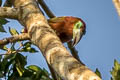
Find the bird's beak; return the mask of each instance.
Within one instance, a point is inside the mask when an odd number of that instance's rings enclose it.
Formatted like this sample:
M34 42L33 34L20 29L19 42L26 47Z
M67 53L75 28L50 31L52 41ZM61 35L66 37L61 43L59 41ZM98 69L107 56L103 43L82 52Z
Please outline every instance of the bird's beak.
M78 44L81 39L83 35L83 33L80 29L78 30L74 30L73 33L73 39L72 46L74 47Z

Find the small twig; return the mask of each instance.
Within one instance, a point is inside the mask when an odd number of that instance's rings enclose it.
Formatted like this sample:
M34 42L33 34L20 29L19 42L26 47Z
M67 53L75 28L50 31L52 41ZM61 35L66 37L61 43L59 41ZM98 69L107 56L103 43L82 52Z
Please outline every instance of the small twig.
M18 48L16 51L12 51L10 50L3 54L0 54L0 56L4 55L8 55L17 53L21 51L22 50L18 50Z
M46 13L50 18L56 17L55 16L52 12L48 7L44 1L45 0L38 0L39 3Z
M86 64L83 64L78 55L78 51L75 49L76 48L72 46L72 41L71 41L67 43L68 47L69 48L71 53L74 58L78 60L78 61L84 65Z
M12 43L18 41L29 40L29 36L28 33L22 33L22 34L14 36L7 38L6 38L2 40L0 40L0 46L7 45L5 44Z
M8 55L20 52L23 51L19 48L23 47L23 45L21 46L20 44L20 46L17 50L13 51L10 50L12 49L8 49L8 51L6 53L2 54L0 54L0 56L4 55Z
M0 0L0 7L2 4L2 0Z
M120 16L120 0L113 0L114 5L117 11L119 16Z
M0 17L4 18L17 19L18 19L19 8L15 8L5 7L0 7Z
M6 0L3 6L6 7L11 7L12 5L11 0Z

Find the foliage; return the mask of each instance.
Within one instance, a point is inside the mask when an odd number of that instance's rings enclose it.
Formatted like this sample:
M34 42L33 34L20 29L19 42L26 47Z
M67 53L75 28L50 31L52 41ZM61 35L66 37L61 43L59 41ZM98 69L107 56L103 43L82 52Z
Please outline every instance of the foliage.
M33 53L38 52L34 47L33 49L31 42L18 42L14 43L11 43L11 45L9 49L8 46L4 45L6 46L1 47L1 51L6 51L6 53L4 54L0 54L0 78L5 78L7 80L53 80L50 78L50 74L44 69L41 69L41 68L35 65L29 65L28 67L27 62L27 56L22 55L21 53L30 52L28 53ZM9 31L11 34L12 35L20 34L14 29L10 29L9 27ZM19 46L16 50L16 47L15 46ZM19 43L20 45L17 44Z
M42 69L39 67L35 65L29 65L28 67L27 62L27 56L25 56L21 53L27 53L25 52L34 53L38 52L33 46L31 42L29 41L19 41L17 42L12 43L8 46L9 45L0 46L0 50L1 52L5 52L4 54L0 54L0 78L4 78L6 80L52 80L52 78L50 78L50 74L46 71L48 70ZM0 18L0 32L6 32L3 26L4 25L10 21L5 20L7 19ZM9 27L9 33L12 35L10 36L19 35L19 33L16 29L12 28Z
M7 19L1 18L0 19L0 32L6 32L3 26L4 25L10 21L5 20Z
M22 55L23 54L17 53L13 53L13 54L2 56L0 56L0 78L4 78L3 77L7 80L52 80L50 77L50 75L45 69L41 69L40 67L34 65L26 66L27 62L27 60L26 62L27 57Z
M102 77L100 72L97 67L95 72L101 79Z
M110 71L112 75L112 76L111 80L120 80L120 62L119 64L117 60L114 60L114 68L113 66L112 71Z
M34 65L26 66L27 62L27 56L24 56L20 53L18 52L25 52L28 50L24 51L23 49L28 47L32 44L26 45L30 42L26 42L24 45L24 46L21 50L19 49L20 50L15 50L14 46L12 45L9 51L7 51L9 52L3 55L5 56L0 55L0 78L4 78L3 77L7 80L53 80L50 78L50 74L44 69L42 69L39 67Z
M120 63L116 60L114 60L114 66L110 72L112 76L111 79L112 80L120 80ZM100 72L97 68L95 72L101 79L102 77Z

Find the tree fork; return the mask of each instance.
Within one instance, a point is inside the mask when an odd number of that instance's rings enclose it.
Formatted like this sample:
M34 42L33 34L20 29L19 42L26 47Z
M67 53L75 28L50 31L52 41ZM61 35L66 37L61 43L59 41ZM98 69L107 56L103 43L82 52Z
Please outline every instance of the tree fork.
M46 59L49 65L51 65L55 71L59 74L59 76L65 80L101 80L97 75L85 66L81 64L81 63L71 56L69 52L67 50L62 44L60 41L60 40L55 33L50 27L47 22L47 21L40 10L35 0L14 0L13 3L15 7L21 7L19 15L19 19L20 23L21 23L27 28L29 36L30 36L30 40L37 46L38 46L41 51Z

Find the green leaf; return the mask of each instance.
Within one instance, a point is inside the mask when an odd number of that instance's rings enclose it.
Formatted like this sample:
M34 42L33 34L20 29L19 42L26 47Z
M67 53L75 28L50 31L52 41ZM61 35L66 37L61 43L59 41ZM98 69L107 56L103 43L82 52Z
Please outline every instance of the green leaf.
M41 78L43 80L50 80L48 77L43 75Z
M118 61L116 60L114 60L114 68L113 66L112 71L110 71L112 75L112 76L111 80L113 79L114 80L120 80L120 65Z
M17 66L16 64L16 68L20 76L22 76L24 72L24 71L20 66L20 65Z
M33 48L29 47L24 47L23 49L22 47L22 52L31 52L29 53L39 52Z
M31 65L27 67L27 68L36 72L40 71L40 73L42 69L39 67L35 65Z
M6 71L6 64L9 62L6 60L4 58L0 65L0 70L2 74L4 71L4 75L3 73L4 77L8 69Z
M22 54L18 53L17 54L15 60L15 62L16 66L15 66L17 71L19 74L19 76L22 76L24 72L24 68L27 63L26 60L26 56L25 58Z
M12 28L9 27L9 31L11 35L18 35L19 34L16 29Z
M34 48L28 47L27 50L28 52L32 53L39 52Z
M1 54L0 57L0 61L1 63L2 56Z
M5 46L7 45L2 45L4 46L0 46L0 49L7 51L9 49Z
M35 76L33 75L34 71L30 70L27 68L28 69L25 68L23 75L25 77L29 77ZM31 76L31 75L32 75L33 76Z
M34 53L38 52L35 48L31 48L31 51L29 52Z
M17 52L16 59L17 60L15 60L17 64L18 64L23 68L27 63L26 59L28 58L26 56L25 58L22 54L18 53Z
M117 60L114 60L114 66L116 70L119 70L120 69L120 65Z
M17 78L17 80L34 80L29 77L19 77L21 78Z
M112 76L111 79L112 80L113 80Z
M22 45L25 47L22 48L22 52L28 52L33 53L38 52L36 49L31 47L32 42L31 44L31 42L26 42L26 43Z
M7 72L8 73L10 71L10 67L13 63L14 65L14 59L9 59L9 62L7 59L7 62L5 66L4 74L5 76Z
M27 42L22 45L25 47L31 47L32 42L31 44L31 42Z
M8 55L5 55L0 65L0 72L1 70L4 74L2 75L6 76L7 73L10 72L10 66L14 63L15 59L14 61L14 55L12 54Z
M8 60L6 59L15 59L16 55L17 54L8 54L10 55L6 55L5 54L4 59Z
M0 32L6 32L3 26L0 24Z
M44 68L43 67L43 71L45 75L49 76L50 75L46 69Z
M42 69L39 67L35 65L31 65L27 67L27 69L33 71L33 79L36 80L52 80L49 78L49 74L47 70L43 69Z
M2 70L1 72L0 70L0 78L4 77Z
M3 26L5 24L9 22L10 21L5 20L7 19L1 18L0 19L0 32L6 32Z
M9 22L9 21L4 18L0 18L0 24L3 25Z
M100 72L97 67L95 72L101 79L102 77Z
M25 69L25 65L27 64L26 60L26 56L25 58L22 54L17 53L15 54L6 55L3 57L4 59L3 58L1 63L0 61L0 77L4 78L2 77L4 77L8 80L14 80L18 79L18 78L22 78L23 79L22 80L26 80L28 78L24 77L23 78L22 77L24 73ZM33 79L30 78L27 80L31 79L29 80L34 80L34 77ZM30 73L31 74L27 73L31 76L33 75ZM19 79L20 80L21 80L22 79Z

